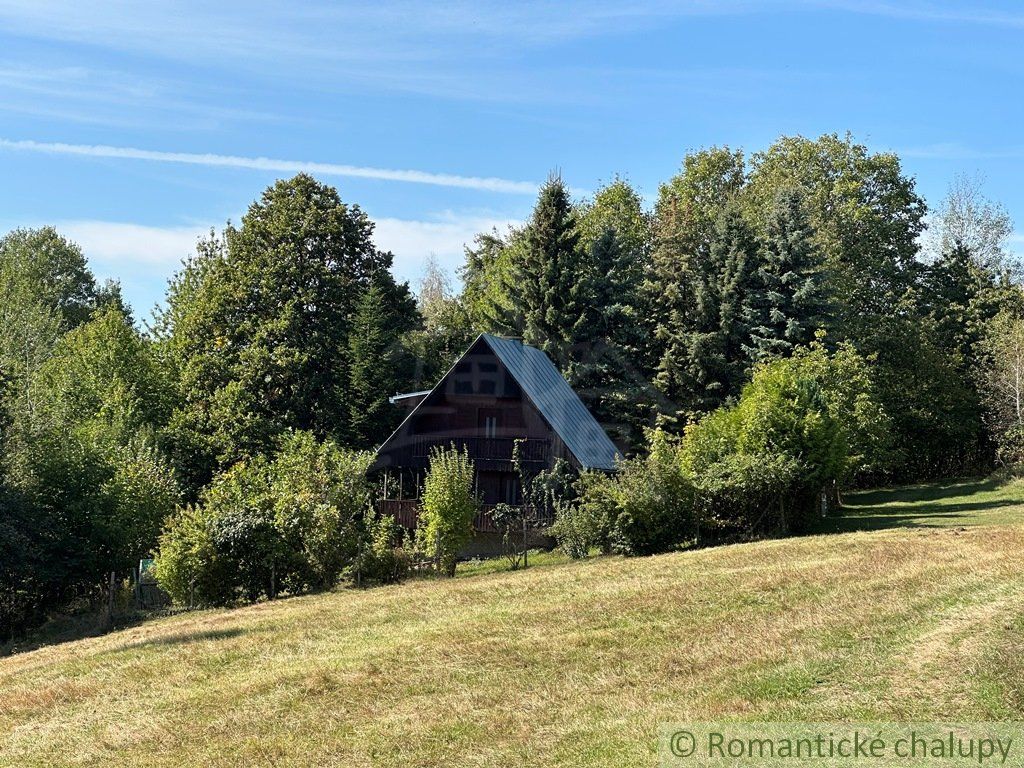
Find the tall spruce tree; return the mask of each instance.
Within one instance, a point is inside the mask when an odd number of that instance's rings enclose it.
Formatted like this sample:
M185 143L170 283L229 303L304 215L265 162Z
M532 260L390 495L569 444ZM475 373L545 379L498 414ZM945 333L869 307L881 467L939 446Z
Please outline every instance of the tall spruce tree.
M658 411L671 422L692 409L695 387L691 370L695 329L711 327L707 316L708 292L698 298L698 286L705 282L716 223L727 204L742 191L745 180L745 163L743 153L724 147L715 147L687 155L681 172L660 188L653 221L653 248L643 289L649 341L642 357L644 366L653 372L652 378L662 398Z
M637 294L637 284L619 280L631 271L631 255L622 248L615 229L607 228L589 247L585 260L585 268L574 288L575 298L585 309L572 333L575 340L565 372L567 379L607 431L628 443L639 444L643 427L650 421L652 400L649 381L638 368L632 353L637 325L636 307L631 302Z
M585 310L579 290L573 290L580 276L581 262L576 217L570 201L568 191L560 178L552 177L541 189L532 217L525 230L520 250L516 255L514 270L516 294L513 300L521 312L524 338L527 342L544 350L561 369L568 364L575 339L574 332Z
M681 318L683 325L678 341L663 358L655 381L661 390L674 392L678 410L663 415L676 424L696 413L712 410L740 392L749 362L746 351L750 343L751 321L757 297L758 248L755 234L735 202L726 205L717 222L707 258L691 261L688 272L693 301L688 313Z
M403 336L417 326L419 318L415 302L405 284L396 285L393 280L377 277L363 294L356 311L349 337L348 358L350 377L348 393L349 441L358 448L372 448L379 444L396 425L397 410L389 401L389 396L403 389L412 377L415 361L403 342Z
M751 344L747 352L754 361L789 355L795 346L806 344L813 340L815 331L823 324L826 308L825 283L821 256L814 242L814 231L803 205L803 196L797 188L789 187L778 192L772 209L767 218L759 274L761 286L752 317Z

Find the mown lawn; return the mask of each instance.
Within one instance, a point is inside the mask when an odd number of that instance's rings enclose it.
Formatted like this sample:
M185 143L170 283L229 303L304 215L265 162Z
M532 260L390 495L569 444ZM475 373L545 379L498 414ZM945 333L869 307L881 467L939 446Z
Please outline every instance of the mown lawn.
M1024 485L974 482L851 494L849 516L826 534L637 559L601 558L576 563L549 556L526 572L490 572L494 564L478 564L468 578L297 598L232 610L179 614L110 635L52 646L0 660L0 765L389 765L402 766L653 765L659 722L710 719L1024 719Z

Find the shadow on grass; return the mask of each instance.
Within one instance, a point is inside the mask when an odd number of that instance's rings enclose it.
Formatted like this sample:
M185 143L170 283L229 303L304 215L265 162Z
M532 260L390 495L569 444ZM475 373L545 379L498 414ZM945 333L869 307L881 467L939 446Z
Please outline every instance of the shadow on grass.
M906 527L948 527L976 522L975 514L1019 505L1016 500L997 498L969 501L965 499L979 493L995 491L1003 484L996 477L938 484L918 485L848 493L845 497L843 509L838 516L826 518L815 529L815 533L838 533Z
M243 630L235 628L229 629L215 629L200 631L188 632L136 641L117 646L116 650L131 650L152 647L164 647L191 644L197 642L223 640L239 636L244 634Z

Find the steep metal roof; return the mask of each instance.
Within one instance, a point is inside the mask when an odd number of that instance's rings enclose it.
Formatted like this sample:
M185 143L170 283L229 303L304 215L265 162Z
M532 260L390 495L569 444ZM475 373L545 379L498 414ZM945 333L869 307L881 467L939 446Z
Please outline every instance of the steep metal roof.
M589 469L614 470L619 452L602 428L552 362L543 351L524 344L518 340L483 334L479 337L485 341L582 466Z

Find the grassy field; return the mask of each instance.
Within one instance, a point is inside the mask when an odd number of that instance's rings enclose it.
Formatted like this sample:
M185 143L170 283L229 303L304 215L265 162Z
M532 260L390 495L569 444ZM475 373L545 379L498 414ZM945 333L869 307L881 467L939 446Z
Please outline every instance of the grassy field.
M1024 719L1024 483L972 482L850 494L846 518L828 523L826 534L638 559L602 558L570 563L550 554L527 572L494 572L494 565L472 565L464 578L297 598L232 610L180 614L102 637L55 645L0 660L0 765L366 765L427 766L638 765L654 763L658 722L703 719Z

